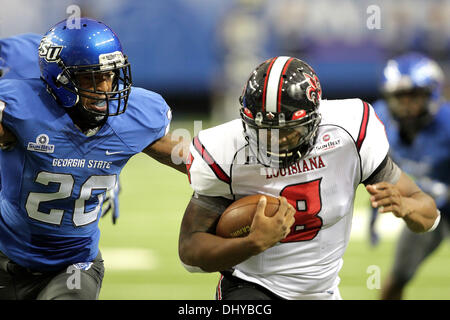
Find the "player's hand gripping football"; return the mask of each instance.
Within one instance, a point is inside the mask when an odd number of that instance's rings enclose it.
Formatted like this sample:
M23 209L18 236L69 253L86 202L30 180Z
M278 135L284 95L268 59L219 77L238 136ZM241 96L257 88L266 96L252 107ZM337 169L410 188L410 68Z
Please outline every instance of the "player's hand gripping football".
M286 237L290 233L290 229L295 221L294 215L296 211L287 201L285 197L280 197L280 205L278 211L271 217L267 217L265 214L265 210L267 202L267 198L263 196L259 201L257 206L255 215L251 224L249 237L251 237L257 244L261 252L271 247Z
M380 182L373 185L367 185L366 189L371 195L370 200L373 208L378 208L378 213L383 213L392 212L396 217L403 218L410 213L409 209L404 204L403 198L398 188L391 184L387 182Z

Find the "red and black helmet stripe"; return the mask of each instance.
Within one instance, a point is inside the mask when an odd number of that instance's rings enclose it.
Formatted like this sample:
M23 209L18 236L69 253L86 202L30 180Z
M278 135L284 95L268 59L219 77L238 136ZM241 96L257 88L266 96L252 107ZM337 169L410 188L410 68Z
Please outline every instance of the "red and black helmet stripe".
M283 83L283 79L282 75L286 72L288 64L294 59L286 56L281 56L279 57L273 58L269 65L266 75L263 90L262 112L280 112L281 107L280 106L281 91Z
M277 99L277 112L281 112L281 99L282 95L283 79L284 79L283 77L286 73L287 69L293 58L290 58L285 64L282 71L280 78L279 76L279 81Z
M218 179L228 184L232 183L231 182L231 179L225 172L216 162L200 141L197 135L193 140L193 144L195 148L209 166L214 173Z
M264 114L266 107L266 101L267 93L268 81L271 70L274 63L277 59L278 58L273 58L270 63L267 70L265 79L264 84L263 90L262 107L262 111Z

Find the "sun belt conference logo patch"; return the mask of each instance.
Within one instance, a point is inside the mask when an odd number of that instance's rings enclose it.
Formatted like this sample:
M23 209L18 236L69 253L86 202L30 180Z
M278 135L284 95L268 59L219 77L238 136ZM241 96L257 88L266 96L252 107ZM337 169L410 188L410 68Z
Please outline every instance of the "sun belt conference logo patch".
M31 151L47 153L53 153L54 151L54 145L49 144L49 137L45 134L41 134L36 138L36 142L29 142L28 145L27 150Z
M93 262L83 262L81 263L77 263L72 265L77 269L82 270L84 270L86 271L90 269L93 264Z

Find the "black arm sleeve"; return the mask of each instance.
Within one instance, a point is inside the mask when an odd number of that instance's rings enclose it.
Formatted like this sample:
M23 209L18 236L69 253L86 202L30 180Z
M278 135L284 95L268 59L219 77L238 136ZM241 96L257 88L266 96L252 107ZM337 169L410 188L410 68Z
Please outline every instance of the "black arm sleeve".
M402 171L392 160L388 154L377 168L363 183L364 185L368 185L377 183L383 181L388 182L392 184L396 184L400 177Z
M212 211L218 214L222 214L225 210L225 209L234 201L223 197L213 197L200 195L196 193L194 193L191 199L191 201L199 206L204 208L210 211Z

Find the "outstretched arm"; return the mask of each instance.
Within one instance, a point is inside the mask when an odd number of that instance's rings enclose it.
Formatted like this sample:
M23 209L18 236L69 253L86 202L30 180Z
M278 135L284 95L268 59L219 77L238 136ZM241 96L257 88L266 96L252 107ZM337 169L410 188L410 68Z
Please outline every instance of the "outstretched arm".
M182 137L178 140L173 139L171 134L169 132L168 134L146 147L143 151L144 153L158 161L179 171L186 174L186 159L189 153L189 141L185 141Z
M389 157L386 158L377 174L372 177L370 182L366 184L366 189L371 195L370 200L373 208L378 208L380 213L392 212L395 216L404 220L410 230L417 233L429 231L435 224L439 215L434 201L432 197L425 193L415 184L413 180L409 177L396 166Z

